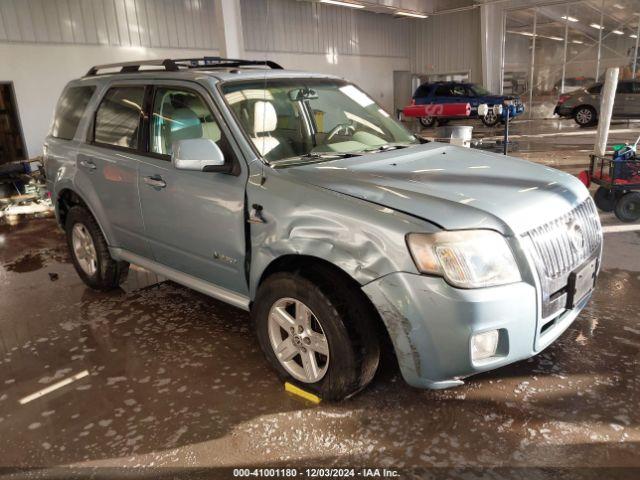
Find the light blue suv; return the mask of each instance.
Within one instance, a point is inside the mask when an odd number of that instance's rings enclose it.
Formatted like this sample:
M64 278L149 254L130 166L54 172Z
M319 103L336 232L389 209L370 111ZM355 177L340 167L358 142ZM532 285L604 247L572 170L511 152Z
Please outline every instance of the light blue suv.
M404 379L415 387L443 388L461 385L465 377L521 360L540 352L566 330L590 298L599 268L602 246L601 224L587 189L572 175L521 160L422 140L409 133L359 88L334 76L286 71L274 63L207 58L142 62L93 67L85 77L70 82L62 94L45 147L46 172L59 223L65 229L74 265L85 284L97 289L118 288L131 262L251 313L259 341L269 362L281 377L327 399L343 399L365 387L375 375L385 337L391 341Z

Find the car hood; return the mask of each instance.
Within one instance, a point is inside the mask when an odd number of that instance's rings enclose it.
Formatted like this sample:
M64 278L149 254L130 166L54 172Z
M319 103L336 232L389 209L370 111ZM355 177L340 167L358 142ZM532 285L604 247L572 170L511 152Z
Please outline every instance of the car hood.
M558 170L511 157L433 142L400 150L393 150L312 164L284 168L279 171L293 179L364 200L421 218L446 229L491 228L506 234L520 234L560 216L582 202L589 194L583 184L573 176Z

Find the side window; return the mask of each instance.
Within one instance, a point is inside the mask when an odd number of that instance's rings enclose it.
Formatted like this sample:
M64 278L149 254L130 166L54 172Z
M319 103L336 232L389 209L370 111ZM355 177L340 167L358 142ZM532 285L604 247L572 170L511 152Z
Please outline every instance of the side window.
M632 83L630 82L622 82L618 84L616 92L618 94L626 94L633 93L632 88Z
M454 85L451 89L452 92L451 95L457 97L462 97L466 96L466 91L464 86L460 85Z
M155 92L152 115L150 121L150 152L171 156L173 143L179 140L199 138L207 138L214 141L219 146L226 158L230 151L229 147L213 114L206 103L198 94L191 91L172 88L157 88Z
M95 90L95 86L84 86L82 87L71 87L66 89L61 96L56 108L51 131L51 136L66 140L71 140L75 135L77 128L89 102Z
M113 87L105 95L96 113L94 132L94 141L98 143L129 148L137 150L145 88L137 87Z
M451 87L447 85L441 85L437 87L435 92L435 96L450 96L452 95L451 91Z

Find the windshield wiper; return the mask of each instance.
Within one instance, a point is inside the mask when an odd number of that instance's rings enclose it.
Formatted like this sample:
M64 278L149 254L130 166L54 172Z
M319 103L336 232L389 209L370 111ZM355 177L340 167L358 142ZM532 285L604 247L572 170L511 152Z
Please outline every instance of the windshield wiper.
M325 152L321 153L311 152L300 156L287 158L270 163L275 167L295 165L301 163L305 163L308 161L314 162L315 161L320 161L361 156L361 153L333 152Z
M383 145L381 146L369 149L363 150L365 152L375 152L379 151L380 152L398 149L403 149L408 147L408 145Z
M343 152L327 152L319 153L315 152L311 152L301 156L297 158L302 159L320 159L343 158L348 158L352 157L361 156L362 155L357 153Z

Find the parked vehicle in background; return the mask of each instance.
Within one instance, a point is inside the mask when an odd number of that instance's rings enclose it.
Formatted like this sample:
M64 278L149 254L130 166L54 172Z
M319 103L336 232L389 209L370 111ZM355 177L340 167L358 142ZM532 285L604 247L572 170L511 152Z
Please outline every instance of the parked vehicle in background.
M578 125L585 127L595 125L598 121L600 105L600 96L603 84L598 83L572 93L560 95L553 113L563 118L573 118ZM613 108L612 117L620 119L629 118L640 118L640 81L625 80L618 83Z
M250 312L259 342L270 365L284 379L328 399L343 399L366 387L376 373L383 339L390 338L404 379L417 388L446 388L463 384L463 378L533 356L554 342L570 325L590 299L600 264L602 241L599 219L587 188L573 175L522 160L438 143L426 143L413 135L355 85L333 76L285 71L275 64L210 58L153 61L92 68L86 77L70 82L60 98L43 158L57 219L66 232L71 258L80 277L89 287L105 290L119 287L131 263Z
M564 94L569 93L587 88L595 83L595 79L590 77L581 77L573 77L565 78L564 85ZM552 93L557 95L561 92L562 86L562 80L555 83Z
M491 108L485 117L478 117L478 106L485 103L490 107L497 105L502 105L505 100L510 100L516 105L516 116L524 113L524 106L518 96L500 95L494 95L483 87L477 84L457 82L435 82L433 83L424 83L417 88L413 96L413 101L416 105L448 103L469 103L471 107L471 113L470 118L480 118L486 126L492 127L500 123L501 119ZM446 118L422 117L419 122L425 127L431 127L438 123L442 124L450 120Z

